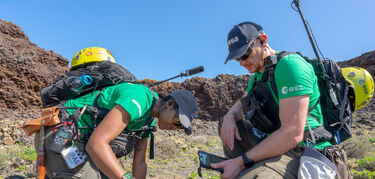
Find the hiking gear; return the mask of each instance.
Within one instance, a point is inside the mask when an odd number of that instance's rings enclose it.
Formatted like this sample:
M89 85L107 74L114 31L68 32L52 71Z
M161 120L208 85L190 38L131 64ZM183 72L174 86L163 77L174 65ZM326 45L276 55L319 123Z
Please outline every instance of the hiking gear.
M112 54L110 51L104 48L98 47L90 47L83 49L76 53L72 59L71 62L71 70L72 70L80 66L81 65L94 62L99 62L108 61L112 63L116 63Z
M353 89L351 89L341 72L341 68L336 63L331 60L326 60L322 61L317 59L309 59L303 56L299 53L297 53L313 66L316 77L317 75L320 94L320 98L316 104L309 109L308 115L321 124L321 122L309 113L317 106L320 101L324 122L324 129L328 130L332 135L331 144L337 144L351 137L352 116L351 115L353 110L351 106L350 97L353 93ZM253 94L257 96L266 96L260 99L267 99L265 100L260 100L256 98L250 98L255 99L255 103L263 104L264 107L269 108L273 106L273 113L278 114L278 108L274 105L268 104L279 100L278 97L275 81L274 70L279 61L285 56L291 54L291 52L281 52L276 54L276 56L270 56L264 59L265 72L263 74L261 81L270 80L270 87L261 87L265 90L259 94ZM279 119L277 115L277 121L268 116L272 123L270 130L277 128L277 130L280 125ZM329 89L326 85L329 84L331 89L334 89L335 96L337 96L337 106L332 100ZM311 133L313 145L316 145L316 137L308 122L310 134ZM324 64L324 69L320 69L320 64ZM274 99L269 100L271 95ZM263 112L267 115L269 115L268 112ZM245 103L245 105L252 105L248 103ZM258 124L253 124L258 128ZM247 96L251 96L252 92ZM270 101L266 105L266 101Z
M67 80L69 86L73 91L77 91L78 92L83 88L88 85L90 85L93 81L93 80L90 76L86 75L83 75L79 77L73 76L69 77Z
M271 90L268 85L268 75L269 77L268 71L265 71L262 76L260 80L255 79L253 87L248 93L248 95L240 99L240 101L243 107L243 111L247 112L245 119L250 120L254 127L265 133L271 133L276 130L280 128L281 124L280 123L278 109L278 105L273 98Z
M66 148L61 151L61 155L62 155L65 161L65 162L69 168L69 169L73 169L80 165L84 163L87 156L84 153L84 152L79 151L79 150L76 145L72 145Z
M252 49L252 47L255 43L257 39L260 39L258 38L254 39L253 41L246 50L244 54L240 57L236 59L235 60L239 62L241 60L245 60L251 55L252 51L251 47Z
M298 170L298 178L301 179L310 179L321 178L334 179L336 175L337 169L334 163L331 161L324 155L315 149L309 148L305 148L300 160L300 164Z
M292 4L296 4L295 5L297 8L301 18L304 25L309 38L310 42L312 46L317 59L317 64L321 71L323 76L321 77L326 81L325 87L329 88L328 89L328 93L332 101L336 108L340 108L336 94L334 91L334 90L327 79L330 77L328 76L324 76L326 73L324 67L324 66L317 51L318 48L319 50L319 51L323 58L325 61L325 59L319 48L317 43L316 42L315 37L314 37L310 26L309 25L310 29L307 27L307 21L303 15L300 7L300 3L299 0L293 0ZM313 40L314 38L314 42Z
M44 150L44 140L45 129L44 124L45 126L45 120L43 120L41 124L42 124L42 126L40 130L40 135L38 139L39 139L38 143L37 144L39 148L38 147L37 154L36 171L36 178L39 179L44 179L45 177L46 165L46 161L45 154L46 154Z
M347 155L344 149L340 147L336 146L328 146L330 147L326 147L323 149L318 149L318 151L324 155L331 161L334 163L337 169L336 178L341 179L346 179L351 178L351 172L348 165L347 160Z
M236 59L240 57L245 53L249 46L250 41L251 42L262 34L263 34L263 30L261 26L252 22L244 22L234 26L229 33L227 39L227 43L229 51L229 53L224 63L225 64L230 60Z
M186 77L199 73L204 71L204 67L203 66L200 66L193 68L185 71L185 73L182 72L178 75L174 77L161 81L150 84L149 87L151 87L165 82L179 77Z
M77 167L73 169L70 169L60 153L57 153L51 150L45 150L46 154L46 174L50 178L71 178L94 179L101 179L99 171L89 156L88 153L84 152L86 156L86 162ZM54 134L51 127L45 127L45 148L48 148L53 141ZM79 151L85 151L85 144L75 141L74 143L77 147ZM38 143L39 133L36 133L35 137L36 143ZM39 151L38 146L36 146L36 151Z
M191 135L192 131L191 123L194 118L195 118L198 111L198 105L192 93L186 90L181 89L179 90L173 91L170 95L177 105L178 107L178 117L185 130L186 135Z
M364 69L362 68L348 67L346 68L342 68L342 73L344 77L354 88L355 96L354 95L355 100L351 99L353 101L354 111L355 111L362 108L368 104L371 100L374 94L374 82L372 77L370 73Z
M317 48L316 49L317 44L314 43L315 39L312 35L311 35L312 33L309 29L307 25L305 17L303 16L302 11L300 7L300 1L298 0L293 0L292 4L296 4L295 5L297 8L303 23L309 39L315 54L317 59L320 60L320 57L318 53ZM314 38L314 42L313 39L313 37Z
M61 153L63 149L67 144L72 142L73 136L74 136L73 131L70 127L62 127L54 134L55 136L52 143L51 144L48 148L50 150L54 151L58 153Z
M22 128L26 134L27 135L29 136L40 130L42 126L54 126L60 123L59 112L60 111L58 107L54 106L56 107L51 107L43 109L42 110L42 117L26 122L23 123L18 126L17 129Z
M110 146L111 146L113 152L117 158L120 158L132 152L138 141L141 140L141 136L140 138L139 135L133 135L126 133L121 133L120 135L116 137L113 141L110 142Z
M137 83L135 76L131 73L125 68L120 65L111 62L105 61L104 62L96 63L88 65L81 65L80 67L68 72L64 75L61 76L54 79L52 84L42 89L40 93L42 102L44 108L59 105L62 101L66 101L83 95L94 91L103 89L105 87L125 82ZM80 78L79 83L77 78ZM80 86L79 89L75 87ZM82 84L86 84L82 86Z

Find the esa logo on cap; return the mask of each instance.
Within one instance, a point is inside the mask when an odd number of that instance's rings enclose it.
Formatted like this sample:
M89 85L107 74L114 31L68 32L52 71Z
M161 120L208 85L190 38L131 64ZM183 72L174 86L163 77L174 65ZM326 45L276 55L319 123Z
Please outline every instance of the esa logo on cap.
M236 35L233 39L232 37L230 40L229 39L227 43L228 45L229 46L238 41L239 41L239 39Z

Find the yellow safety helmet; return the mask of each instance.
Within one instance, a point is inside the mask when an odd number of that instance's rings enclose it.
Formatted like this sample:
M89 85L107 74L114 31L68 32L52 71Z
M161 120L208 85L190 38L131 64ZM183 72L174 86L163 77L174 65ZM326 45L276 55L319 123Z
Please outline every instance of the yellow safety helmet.
M342 68L342 71L343 75L346 79L354 88L355 98L354 107L355 107L354 111L355 111L362 108L368 104L371 100L373 95L374 95L374 82L372 77L370 73L364 69L362 68L350 67L346 67L348 68Z
M89 47L79 51L79 52L75 54L71 61L71 69L80 65L93 62L97 62L110 61L114 63L116 63L111 52L108 50L104 48L98 47Z

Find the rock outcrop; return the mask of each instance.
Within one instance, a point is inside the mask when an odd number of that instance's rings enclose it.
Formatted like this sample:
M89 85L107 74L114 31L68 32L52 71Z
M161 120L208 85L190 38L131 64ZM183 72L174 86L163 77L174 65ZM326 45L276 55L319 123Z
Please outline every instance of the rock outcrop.
M0 99L0 107L22 110L24 109L39 108L41 105L39 94L40 90L49 83L50 83L53 78L66 72L68 63L69 61L53 51L47 51L30 42L25 33L16 25L10 22L0 20Z
M52 82L53 78L63 74L68 70L68 60L57 54L52 51L47 51L32 43L21 29L13 23L0 20L0 121L2 125L15 126L4 121L19 123L21 120L26 121L36 117L39 112L35 109L41 109L41 103L39 95L40 90ZM198 118L205 120L214 121L219 120L238 99L242 96L250 77L249 75L237 76L224 74L220 74L215 78L211 79L196 77L188 79L181 83L173 82L168 82L152 87L158 93L165 94L176 89L186 89L192 92L196 97L200 107ZM351 60L338 63L342 66L357 66L365 68L375 76L375 50L364 54ZM371 104L356 113L357 122L367 123L375 118L375 105L373 99ZM14 142L22 139L11 135L20 135L12 129L4 128L0 133L0 138L1 144ZM9 131L14 131L10 136ZM6 141L4 137L8 137Z

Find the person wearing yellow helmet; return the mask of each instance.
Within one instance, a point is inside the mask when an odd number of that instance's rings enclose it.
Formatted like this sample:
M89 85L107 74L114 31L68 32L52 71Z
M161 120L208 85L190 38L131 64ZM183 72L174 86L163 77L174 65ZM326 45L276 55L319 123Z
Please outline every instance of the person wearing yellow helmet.
M108 50L104 48L100 47L90 47L83 49L76 53L72 59L71 62L71 66L70 68L71 70L81 66L81 65L88 64L96 62L110 61L111 62L116 63L116 62L111 52Z
M189 91L182 89L176 90L165 96L159 95L146 86L126 81L114 80L119 83L106 83L104 87L100 88L101 81L108 76L114 77L112 73L100 74L100 68L90 68L96 65L100 66L108 62L116 63L110 51L100 47L90 47L79 51L72 59L70 72L83 70L87 66L90 71L86 71L94 80L98 80L98 87L87 93L83 93L73 98L63 99L57 105L60 110L59 118L62 122L55 126L46 127L43 142L46 149L45 161L46 173L49 178L99 178L127 178L127 173L121 166L117 159L127 155L134 150L132 168L132 175L136 178L146 178L147 169L146 156L149 137L154 138L152 133L156 128L156 117L158 120L157 125L160 130L173 130L182 129L189 136L192 132L192 122L198 111L198 104L193 94ZM36 144L41 142L40 132L35 135ZM102 78L95 78L97 74L105 76ZM60 86L52 89L65 89ZM59 96L66 96L69 94L62 94ZM64 93L70 93L66 89ZM61 84L66 84L63 80ZM38 145L35 150L38 151Z
M345 67L347 68L342 68L342 73L344 77L354 88L354 99L352 99L353 103L354 111L355 111L362 108L368 104L371 100L374 94L374 82L372 77L370 73L364 69L363 68L351 67Z

